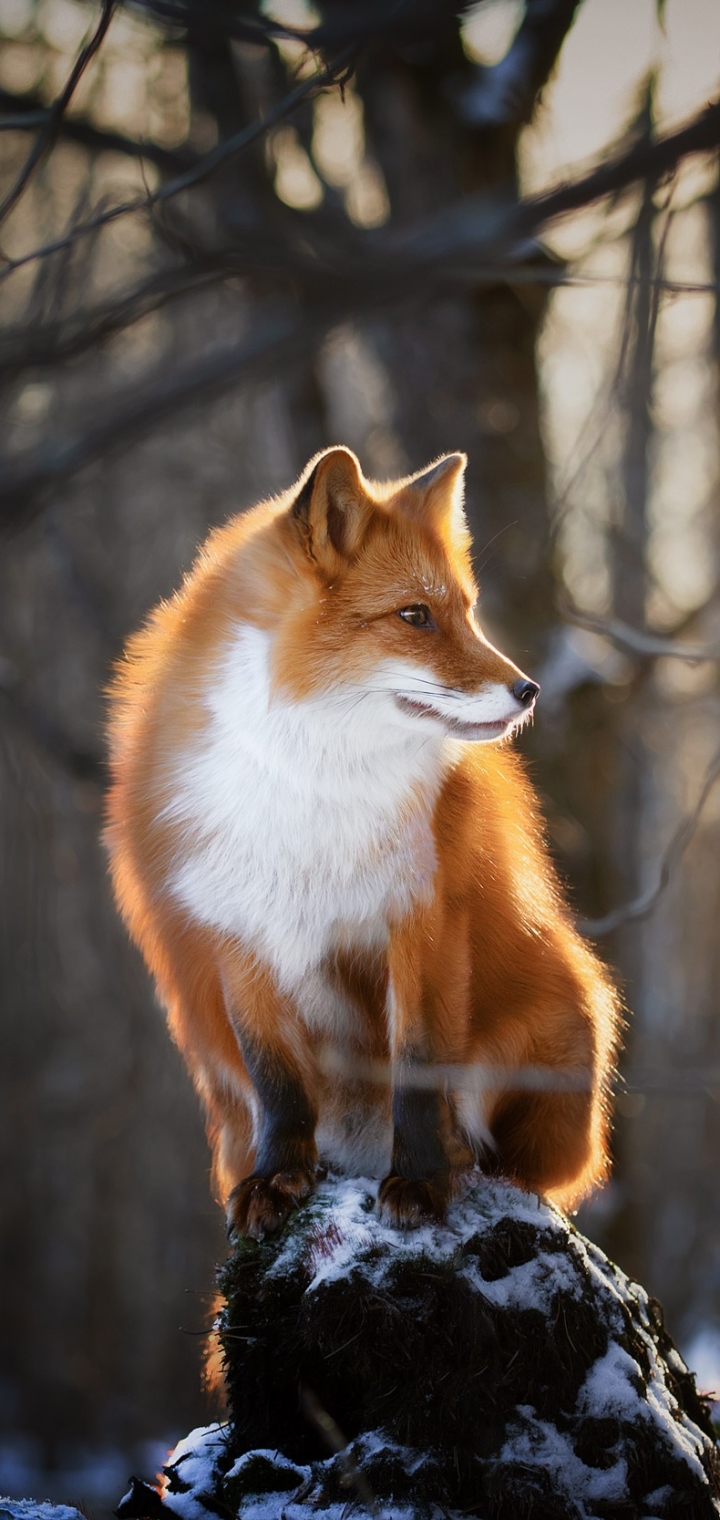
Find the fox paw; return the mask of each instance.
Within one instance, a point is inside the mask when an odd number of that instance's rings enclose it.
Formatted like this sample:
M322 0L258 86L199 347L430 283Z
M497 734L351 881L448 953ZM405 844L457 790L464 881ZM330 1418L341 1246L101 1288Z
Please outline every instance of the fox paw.
M447 1192L445 1187L435 1182L404 1178L398 1175L390 1175L381 1183L378 1194L377 1211L383 1223L406 1230L416 1228L429 1223L440 1223L444 1220Z
M270 1178L251 1176L240 1182L232 1191L228 1199L226 1214L228 1236L235 1234L261 1240L280 1231L295 1208L308 1197L313 1190L315 1182L314 1170L299 1169L276 1173Z

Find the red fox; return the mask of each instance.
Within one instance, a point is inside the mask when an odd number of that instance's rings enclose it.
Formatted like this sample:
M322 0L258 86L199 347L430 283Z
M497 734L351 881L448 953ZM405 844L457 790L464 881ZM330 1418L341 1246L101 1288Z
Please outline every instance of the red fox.
M227 1203L228 1228L258 1238L277 1230L314 1187L317 1163L381 1179L377 1206L384 1220L405 1228L438 1218L465 1170L476 1162L569 1207L607 1172L607 1095L618 1030L618 1003L605 970L573 928L548 857L531 786L505 740L531 715L539 688L484 638L473 613L477 597L462 501L465 455L449 454L415 477L380 485L366 480L352 451L334 446L312 459L296 486L212 532L182 587L131 640L111 690L112 783L106 836L118 904L152 974L207 1114L217 1188Z

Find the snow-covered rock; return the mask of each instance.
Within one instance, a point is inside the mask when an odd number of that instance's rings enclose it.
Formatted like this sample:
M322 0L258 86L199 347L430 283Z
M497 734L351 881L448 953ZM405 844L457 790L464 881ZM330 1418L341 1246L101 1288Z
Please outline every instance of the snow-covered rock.
M220 1277L226 1303L221 1323L231 1421L192 1433L168 1460L162 1506L186 1520L233 1514L248 1520L304 1520L312 1513L332 1520L369 1510L390 1520L472 1514L487 1520L712 1520L720 1516L720 1460L707 1407L663 1326L661 1310L553 1207L518 1189L477 1176L449 1211L446 1225L402 1234L382 1224L374 1213L376 1183L329 1178L273 1242L240 1241ZM138 1499L124 1514L150 1515Z

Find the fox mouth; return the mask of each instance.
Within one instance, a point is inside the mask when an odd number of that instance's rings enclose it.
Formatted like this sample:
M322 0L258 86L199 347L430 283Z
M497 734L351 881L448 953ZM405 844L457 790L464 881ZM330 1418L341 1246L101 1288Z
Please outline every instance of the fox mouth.
M394 693L394 699L400 710L409 714L432 718L442 724L447 734L452 734L470 741L488 741L502 736L510 730L515 721L513 716L500 720L482 722L461 720L443 713L428 703L408 698L398 693Z

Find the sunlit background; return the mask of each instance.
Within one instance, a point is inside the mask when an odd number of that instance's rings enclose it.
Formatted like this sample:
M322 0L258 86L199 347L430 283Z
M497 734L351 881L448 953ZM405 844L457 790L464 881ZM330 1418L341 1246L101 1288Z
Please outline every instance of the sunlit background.
M719 199L717 154L696 154L667 176L569 214L546 230L525 277L370 315L341 314L298 361L219 386L91 454L80 471L57 467L38 506L4 542L0 565L0 759L3 1045L1 1089L0 1491L105 1505L118 1499L131 1468L152 1476L165 1447L214 1411L199 1376L217 1261L225 1248L197 1103L108 898L101 847L102 688L127 633L177 582L209 524L290 483L317 447L341 441L356 449L367 474L383 478L418 468L443 449L469 449L471 510L488 629L544 686L528 753L546 804L550 839L580 916L619 968L629 1011L623 1083L618 1087L614 1180L582 1210L578 1223L664 1302L670 1327L706 1389L720 1389L720 697ZM0 283L3 461L40 464L116 408L249 338L256 320L284 320L295 296L202 268L180 299L155 299L167 247L152 216L125 216L92 235L81 259L58 254L45 282L31 263ZM6 259L62 234L92 209L147 192L243 124L200 68L190 77L183 35L122 8L71 102L65 132L1 230ZM583 0L529 125L490 144L506 179L514 152L523 196L575 177L634 134L669 132L719 95L720 5L704 0ZM437 103L412 94L412 57L328 91L270 132L233 188L235 230L258 215L337 219L361 234L408 228L441 206L445 172ZM98 12L75 0L0 0L0 117L55 99ZM249 120L276 100L278 69L302 78L317 66L299 41L282 40L272 67L265 47L234 42L231 61ZM524 13L517 0L482 0L462 24L465 59L488 68L503 61ZM179 205L197 239L220 237L218 202L205 184ZM106 323L91 345L77 341L90 312L105 313L145 281L147 296L130 323ZM12 185L28 150L28 133L0 131L3 188ZM302 0L272 0L264 14L302 28L318 19ZM459 171L455 192L481 188L493 179L485 161Z

